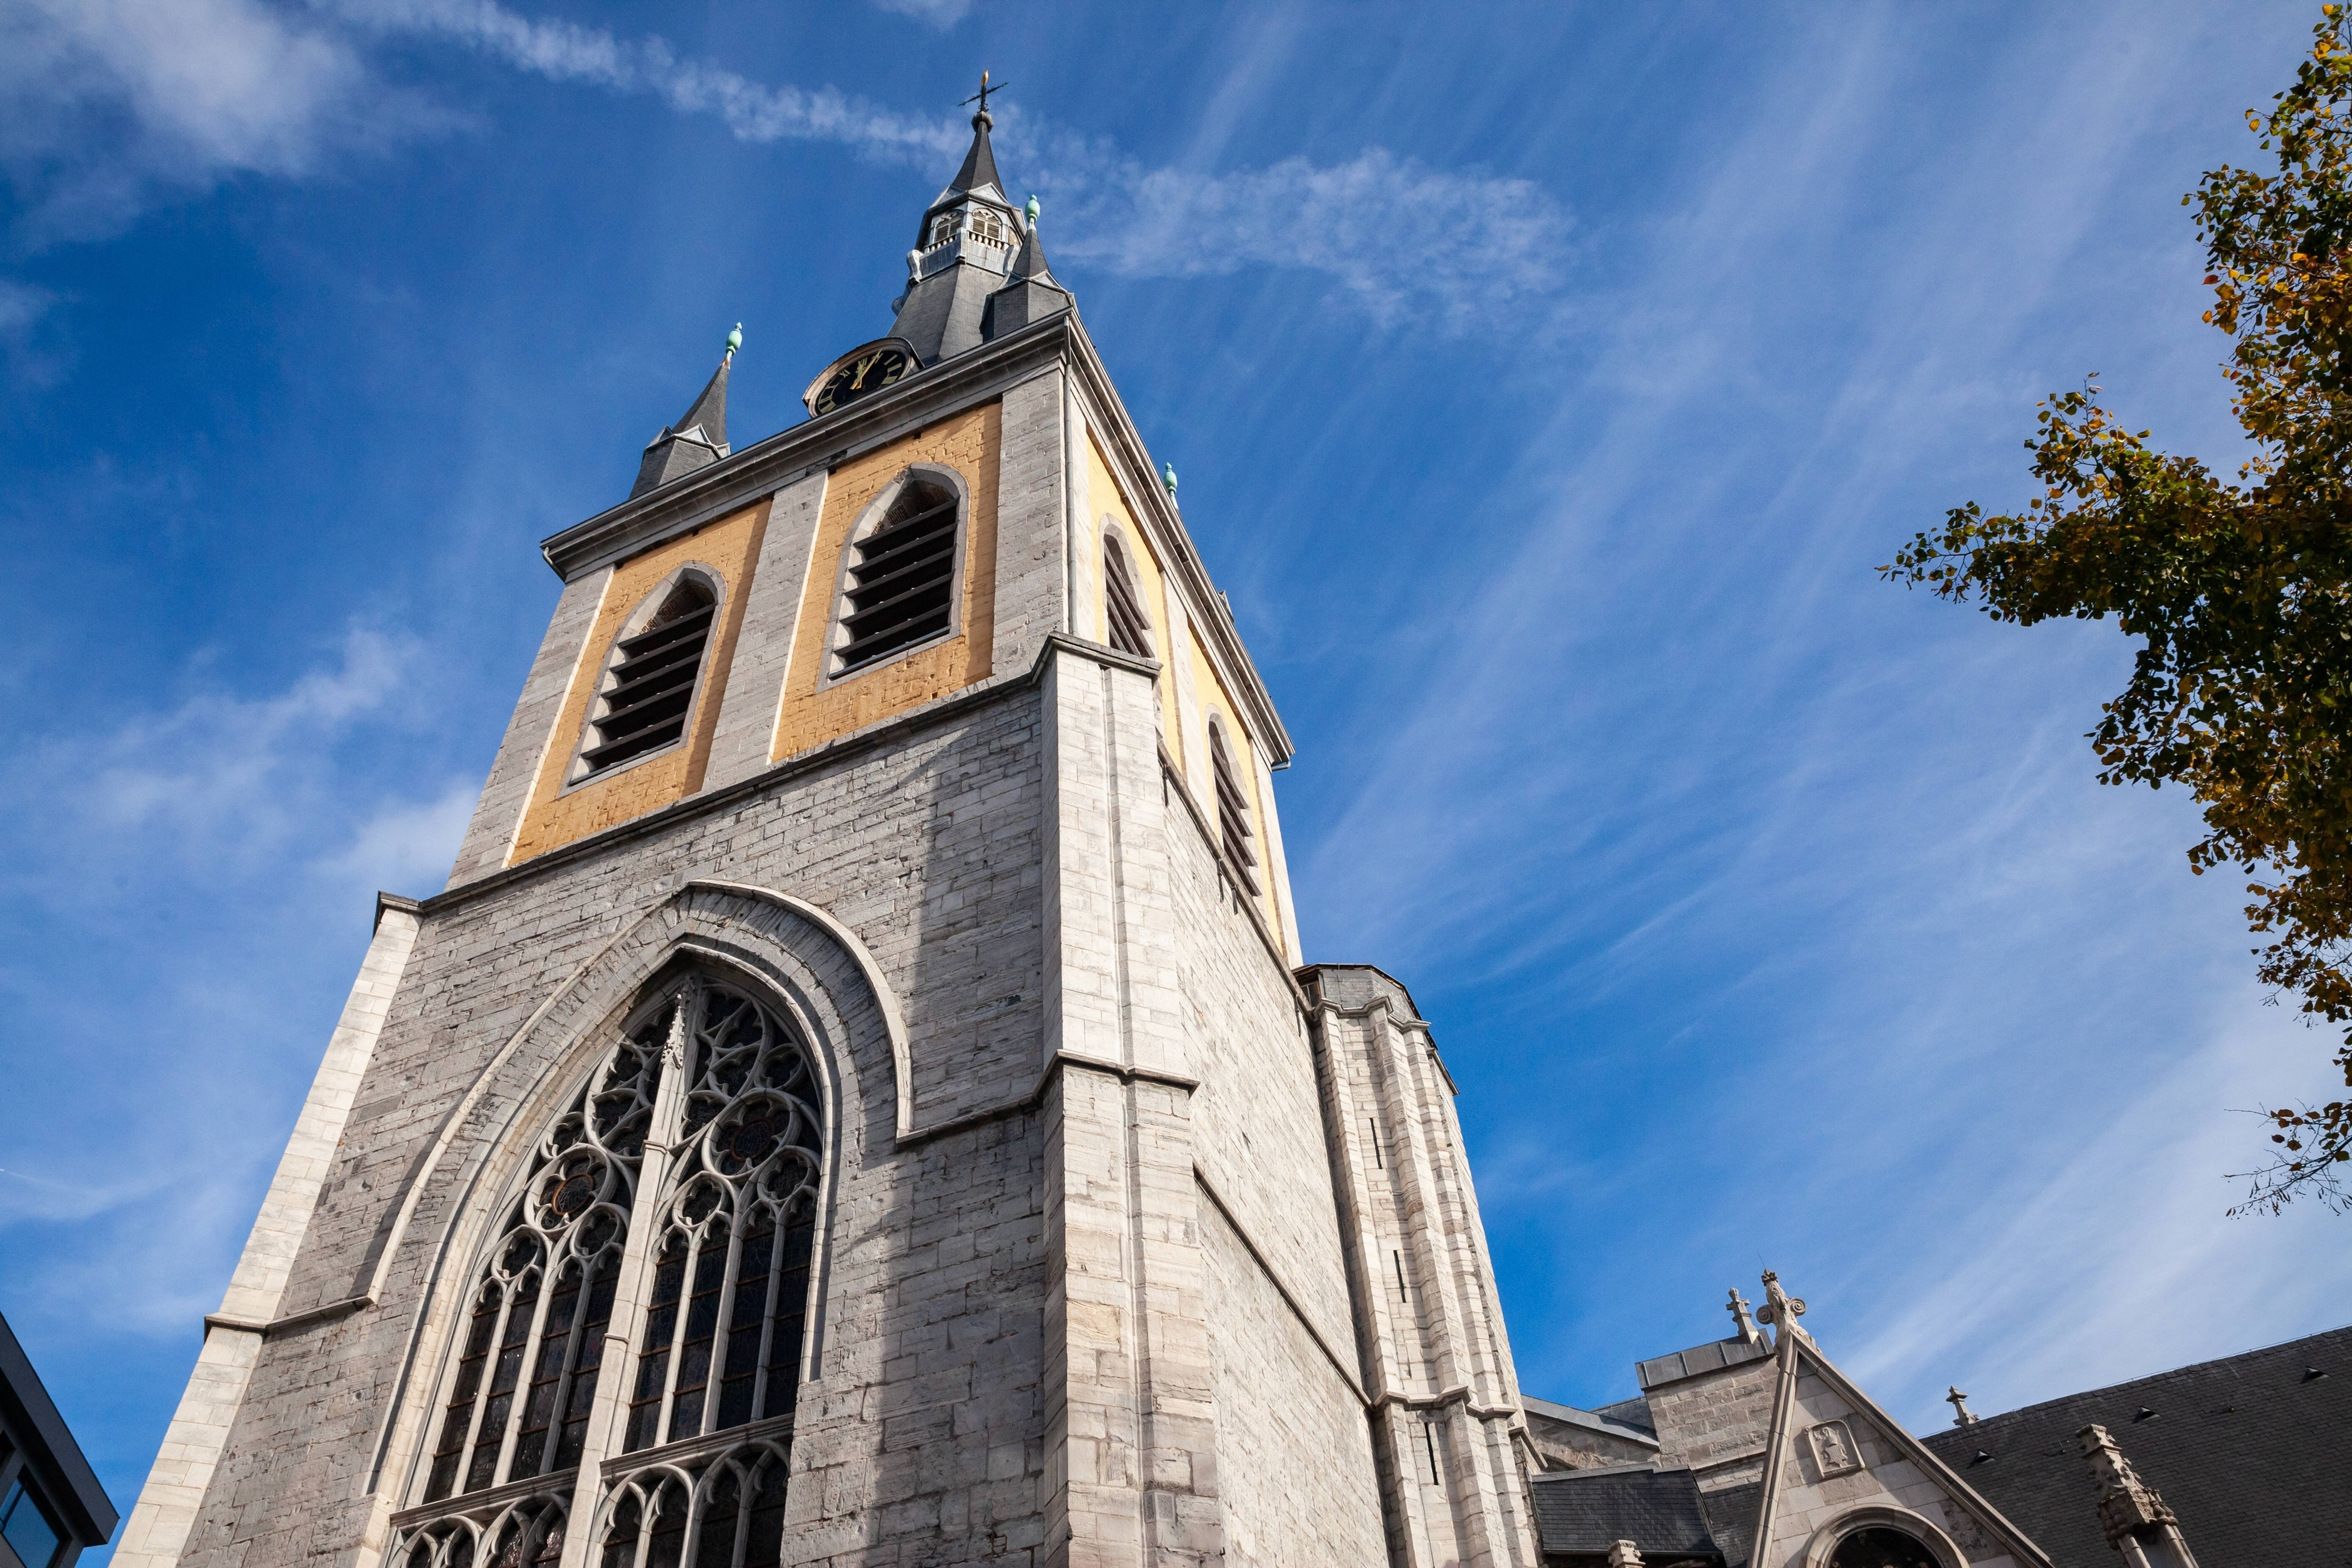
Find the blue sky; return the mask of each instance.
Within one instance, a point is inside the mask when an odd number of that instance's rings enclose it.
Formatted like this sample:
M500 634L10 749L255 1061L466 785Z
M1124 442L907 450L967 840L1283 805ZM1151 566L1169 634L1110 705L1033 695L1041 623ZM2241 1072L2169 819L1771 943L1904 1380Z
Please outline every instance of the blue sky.
M2292 75L2315 6L1065 6L940 0L553 9L516 0L0 0L0 459L10 743L0 755L0 1300L124 1509L131 1502L365 943L372 891L437 889L556 591L535 541L624 496L643 442L686 405L740 319L730 430L740 445L793 422L812 371L886 326L908 231L965 139L955 104L984 65L1008 82L997 142L1154 454L1181 471L1186 517L1301 747L1280 797L1309 958L1376 962L1411 984L1454 1071L1525 1388L1575 1404L1630 1395L1631 1362L1727 1333L1723 1291L1779 1268L1830 1353L1916 1427L1940 1425L1950 1382L1990 1411L2336 1324L2352 1271L2342 1220L2223 1218L2259 1134L2233 1108L2326 1087L2326 1042L2264 999L2230 879L2189 875L2186 797L2097 789L2084 733L2128 664L2110 625L2008 629L1878 582L1872 568L1954 502L2021 500L2034 399L2094 371L2162 444L2230 462L2234 442L2181 195L2210 164L2256 156L2239 118Z

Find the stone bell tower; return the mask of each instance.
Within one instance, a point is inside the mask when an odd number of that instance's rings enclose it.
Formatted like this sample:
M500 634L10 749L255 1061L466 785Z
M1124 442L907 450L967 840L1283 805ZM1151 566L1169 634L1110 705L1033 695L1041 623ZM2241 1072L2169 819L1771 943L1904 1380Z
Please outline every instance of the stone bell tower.
M810 421L739 448L726 440L727 357L686 415L648 444L630 498L543 542L562 590L445 890L422 903L381 895L373 945L120 1550L124 1567L661 1568L833 1564L1533 1563L1524 1420L1444 1065L1404 988L1373 968L1302 965L1271 780L1291 741L1025 211L1000 184L983 103L962 169L922 214L891 333L845 353L809 385Z

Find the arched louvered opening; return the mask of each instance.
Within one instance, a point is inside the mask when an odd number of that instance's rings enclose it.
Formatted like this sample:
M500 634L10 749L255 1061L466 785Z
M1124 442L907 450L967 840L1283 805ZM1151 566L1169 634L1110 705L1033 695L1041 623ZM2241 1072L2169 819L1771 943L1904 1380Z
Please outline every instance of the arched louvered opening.
M947 632L952 622L961 505L957 494L943 483L910 476L877 525L853 545L845 577L835 673L845 673Z
M1255 897L1259 894L1258 864L1249 817L1248 800L1240 784L1222 725L1213 719L1210 726L1210 747L1221 842L1226 857L1249 894Z
M1111 647L1143 659L1154 657L1143 600L1131 565L1117 539L1106 535L1103 544L1103 575L1107 628Z
M701 579L689 575L675 583L645 629L617 642L598 702L599 715L592 721L593 741L582 755L589 775L604 771L679 740L683 736L717 609L716 594Z

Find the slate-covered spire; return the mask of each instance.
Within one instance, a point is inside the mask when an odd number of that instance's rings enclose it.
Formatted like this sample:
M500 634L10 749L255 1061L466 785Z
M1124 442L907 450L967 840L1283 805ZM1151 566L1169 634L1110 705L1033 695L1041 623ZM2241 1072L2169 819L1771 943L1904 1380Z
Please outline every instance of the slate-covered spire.
M909 253L907 291L894 304L893 335L908 340L925 367L974 348L985 340L989 297L1006 287L1025 227L1004 192L990 140L993 120L985 105L986 95L1002 89L989 85L984 73L979 110L972 115L972 141L957 174L923 212L914 250Z
M721 361L697 399L677 423L665 428L645 449L638 477L630 494L633 498L687 474L717 462L732 451L726 438L725 413L726 396L731 360L741 342L741 325L739 321L728 336Z
M974 137L965 159L955 178L942 196L992 189L1001 197L1003 189L993 156L990 135L993 121L984 106L973 116ZM983 85L987 76L983 71Z

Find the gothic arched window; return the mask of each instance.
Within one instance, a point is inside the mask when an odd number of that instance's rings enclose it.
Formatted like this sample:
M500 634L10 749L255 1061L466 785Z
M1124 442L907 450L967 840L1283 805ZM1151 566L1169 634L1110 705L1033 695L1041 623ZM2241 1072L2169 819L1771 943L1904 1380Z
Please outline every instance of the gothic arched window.
M824 1144L817 1076L806 1046L782 1014L744 989L707 975L670 980L635 1011L611 1053L544 1136L478 1269L418 1510L408 1511L393 1562L406 1568L553 1568L567 1529L595 1529L600 1568L684 1563L777 1568ZM626 1336L626 1364L600 1379L607 1334ZM616 1282L644 1298L616 1301Z
M1889 1527L1876 1526L1857 1531L1840 1541L1831 1560L1830 1568L1942 1568L1938 1557L1909 1532Z
M802 1046L776 1016L740 992L712 985L701 988L690 1016L690 1079L680 1140L672 1149L669 1195L648 1222L659 1226L646 1330L641 1339L625 1449L631 1452L790 1413L796 1395L818 1167L819 1134L813 1073Z
M946 484L916 472L904 478L880 518L849 547L835 655L835 672L842 674L947 632L953 622L961 499Z
M1118 651L1147 659L1154 656L1150 637L1150 623L1133 570L1118 540L1107 534L1103 542L1103 574L1107 628L1110 645Z
M1226 857L1249 894L1258 895L1257 858L1253 842L1255 835L1250 824L1248 800L1238 779L1222 724L1213 718L1209 727L1211 758L1221 843Z
M541 1142L528 1180L480 1273L425 1490L425 1501L571 1468L580 1459L653 1105L660 1042L625 1038Z
M581 752L586 776L602 772L680 740L684 733L718 606L716 592L698 577L689 573L675 581L641 630L615 641L590 722L591 742Z

